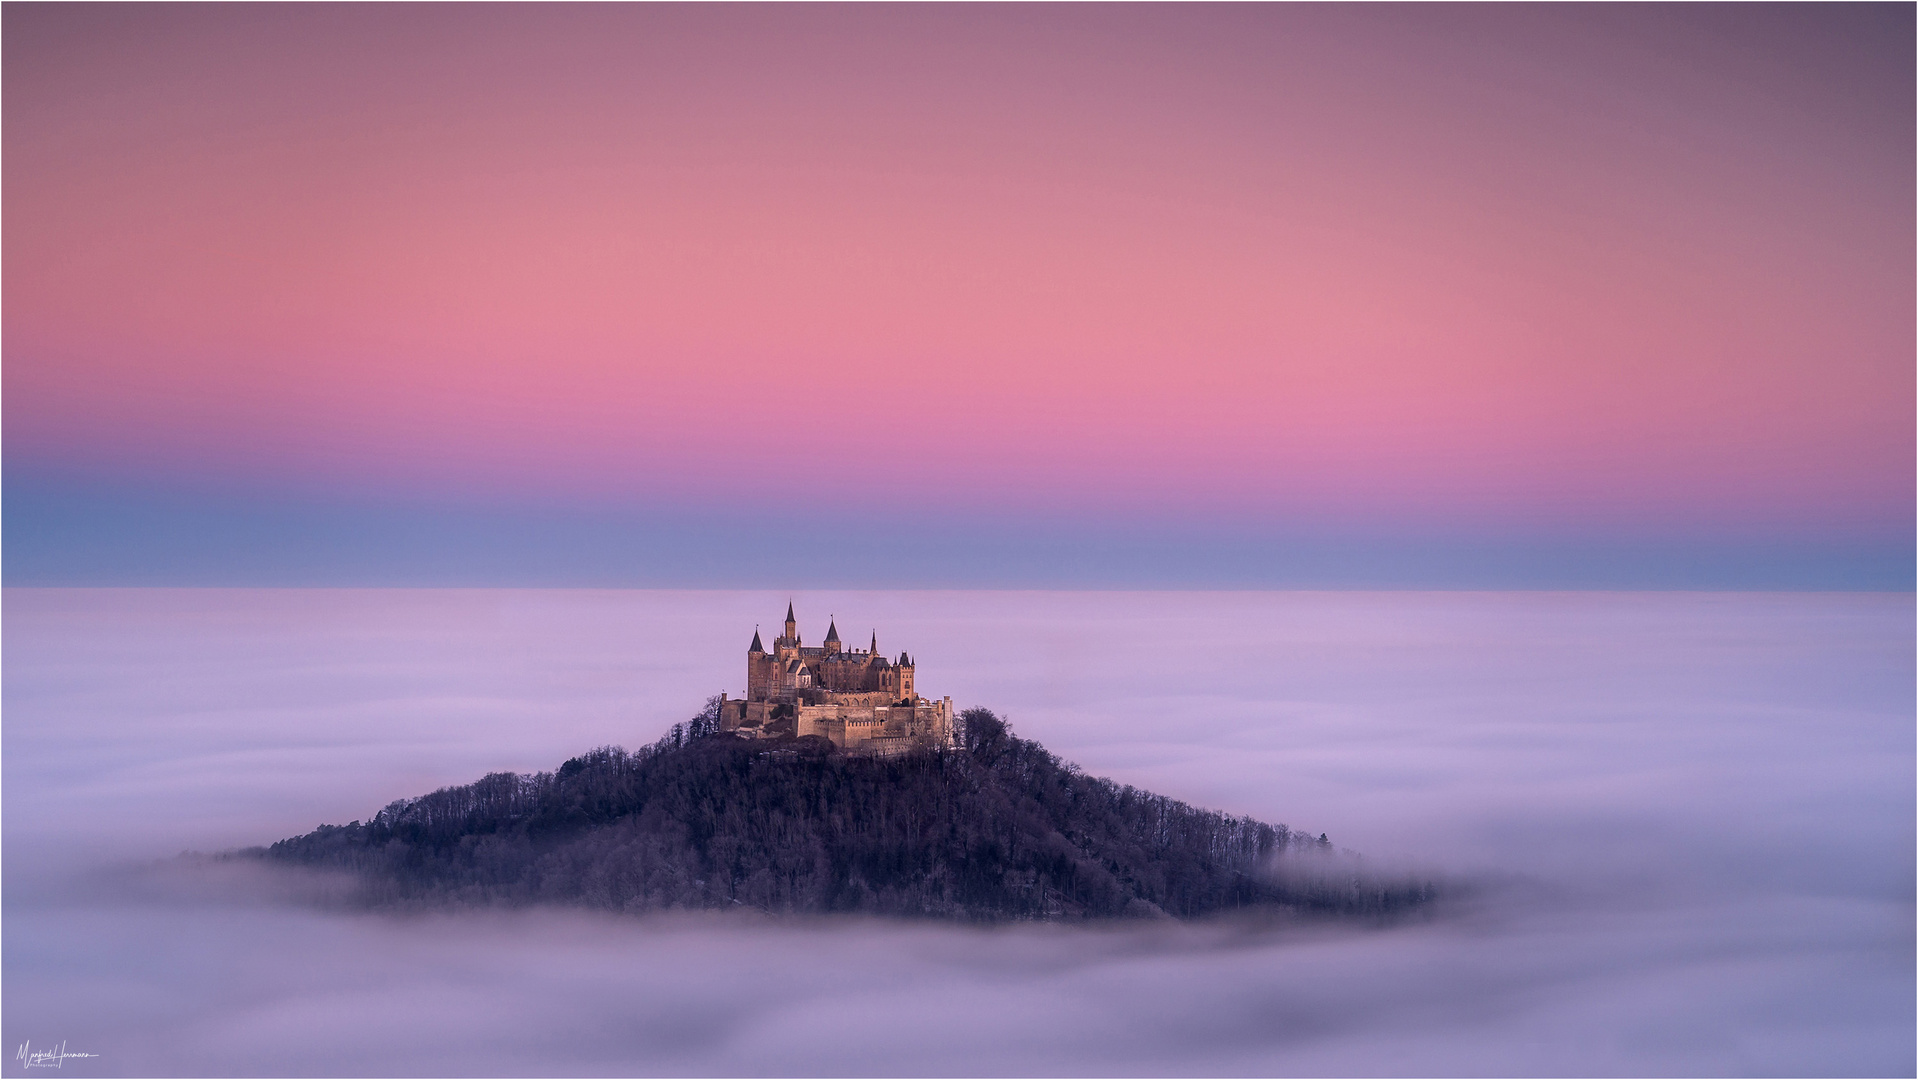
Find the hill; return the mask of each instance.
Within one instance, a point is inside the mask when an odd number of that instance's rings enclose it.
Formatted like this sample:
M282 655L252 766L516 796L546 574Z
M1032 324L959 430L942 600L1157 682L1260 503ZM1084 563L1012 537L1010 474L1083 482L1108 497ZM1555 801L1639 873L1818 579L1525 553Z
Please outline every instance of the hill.
M349 870L360 876L365 902L378 906L561 903L627 911L747 907L781 913L859 912L975 920L1132 916L1188 918L1271 904L1313 911L1380 914L1412 907L1432 898L1427 884L1368 885L1352 875L1281 874L1280 865L1329 855L1330 843L1248 818L1235 818L1081 773L982 708L962 713L958 749L883 760L845 756L821 739L748 741L720 734L711 709L638 753L603 747L537 775L492 774L475 783L392 803L367 823L328 826L251 853L272 861Z

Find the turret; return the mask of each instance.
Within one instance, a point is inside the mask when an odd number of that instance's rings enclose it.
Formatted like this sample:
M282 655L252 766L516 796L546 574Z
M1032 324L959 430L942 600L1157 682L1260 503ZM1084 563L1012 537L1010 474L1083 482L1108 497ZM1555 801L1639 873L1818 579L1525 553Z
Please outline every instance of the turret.
M841 643L836 628L836 619L829 622L829 628L823 643L825 650L829 653L837 653L841 651Z
M747 679L747 700L751 701L764 700L768 686L769 667L761 639L757 625L748 652Z
M785 618L785 639L795 647L798 643L797 624L792 604L789 600L788 611Z
M876 628L872 636L871 644L868 651L868 655L874 657L879 657L876 639Z

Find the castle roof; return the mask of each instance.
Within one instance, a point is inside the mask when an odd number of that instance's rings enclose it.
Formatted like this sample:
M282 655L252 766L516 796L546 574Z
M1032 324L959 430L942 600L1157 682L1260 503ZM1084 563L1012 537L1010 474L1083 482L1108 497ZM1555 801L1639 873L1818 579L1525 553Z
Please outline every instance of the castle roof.
M749 653L762 653L765 651L763 647L758 629L756 627L751 644L749 648Z
M829 623L829 629L824 640L827 642L837 642L840 640L836 629L836 620Z
M791 622L796 621L795 619L793 607L790 600L788 610L786 614L786 621Z

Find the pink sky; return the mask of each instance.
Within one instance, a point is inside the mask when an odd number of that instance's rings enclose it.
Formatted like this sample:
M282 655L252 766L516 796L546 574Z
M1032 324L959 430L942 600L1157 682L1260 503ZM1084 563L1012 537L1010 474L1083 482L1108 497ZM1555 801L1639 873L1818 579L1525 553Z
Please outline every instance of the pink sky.
M519 503L841 506L865 514L912 503L1354 525L1908 534L1912 511L1914 275L1910 9L1225 7L8 7L5 16L5 440L10 475Z

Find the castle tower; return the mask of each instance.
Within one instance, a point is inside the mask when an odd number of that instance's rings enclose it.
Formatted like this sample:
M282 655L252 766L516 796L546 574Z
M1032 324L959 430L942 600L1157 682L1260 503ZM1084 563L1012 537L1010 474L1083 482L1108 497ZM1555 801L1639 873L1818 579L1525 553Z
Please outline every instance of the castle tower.
M788 611L785 618L785 640L792 646L796 647L799 643L796 620L792 604L789 600Z
M826 653L837 653L841 651L841 642L836 629L836 619L829 622L829 628L823 644Z
M763 699L768 682L767 658L757 626L748 653L747 684L747 697L748 701Z
M873 632L871 644L868 651L868 655L875 658L879 656L876 639L876 628Z

